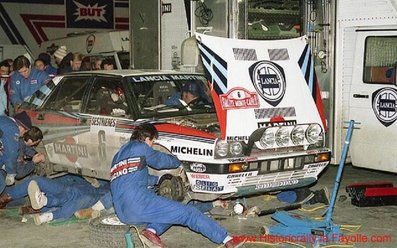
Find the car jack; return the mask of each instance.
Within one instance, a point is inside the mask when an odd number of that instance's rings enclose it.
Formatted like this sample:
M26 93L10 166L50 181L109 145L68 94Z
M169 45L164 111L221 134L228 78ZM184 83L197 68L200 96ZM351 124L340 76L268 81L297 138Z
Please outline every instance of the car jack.
M279 224L269 227L267 235L279 236L284 238L289 241L295 241L309 243L314 243L314 247L330 242L338 242L341 235L340 225L334 224L332 220L332 216L336 200L342 174L354 126L355 122L351 119L347 132L337 173L329 207L326 211L326 215L325 220L319 221L315 220L293 213L289 213L285 211L279 211L272 215L272 219L276 220Z

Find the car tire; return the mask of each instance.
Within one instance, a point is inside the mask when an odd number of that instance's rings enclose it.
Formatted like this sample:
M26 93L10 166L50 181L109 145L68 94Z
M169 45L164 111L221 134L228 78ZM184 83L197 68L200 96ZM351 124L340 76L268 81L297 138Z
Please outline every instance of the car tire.
M108 214L110 215L101 216L97 218L91 220L89 224L89 235L90 241L93 247L110 248L119 248L132 247L127 245L125 234L127 233L131 234L133 244L134 244L133 248L143 248L143 244L137 234L137 230L132 226L126 225L120 222L115 214ZM144 226L137 226L139 232Z

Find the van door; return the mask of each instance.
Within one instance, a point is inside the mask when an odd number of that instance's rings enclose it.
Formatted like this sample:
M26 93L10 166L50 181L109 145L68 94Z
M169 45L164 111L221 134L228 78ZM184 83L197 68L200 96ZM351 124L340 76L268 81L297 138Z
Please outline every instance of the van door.
M357 30L356 46L351 89L349 97L349 118L361 123L354 132L351 143L350 150L351 159L354 166L386 171L397 173L397 96L396 77L397 47L397 29L389 30L385 29L373 30Z

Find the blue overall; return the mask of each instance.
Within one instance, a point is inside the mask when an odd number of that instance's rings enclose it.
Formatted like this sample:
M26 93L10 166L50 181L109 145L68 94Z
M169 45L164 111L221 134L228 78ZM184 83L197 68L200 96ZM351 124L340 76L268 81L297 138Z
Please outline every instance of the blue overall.
M113 158L111 172L111 189L114 207L117 215L122 222L128 224L148 224L148 228L154 229L159 236L166 231L171 225L181 225L189 227L192 230L201 233L215 243L221 243L227 236L226 230L213 220L200 212L197 208L187 205L156 195L152 190L148 189L148 166L158 169L175 168L179 167L180 162L176 157L154 150L145 143L138 141L132 141L122 146Z
M30 74L28 78L25 78L19 74L21 73L15 72L11 77L11 88L10 92L11 98L11 102L14 106L18 105L22 103L30 97L45 84L50 80L49 75L45 72L37 70L33 67Z
M16 179L19 180L25 177L34 171L35 167L35 165L32 160L33 156L38 153L37 152L34 148L27 145L23 139L24 138L20 138L19 141L19 147L17 163L16 170Z
M64 219L72 217L75 212L81 209L88 208L92 206L105 194L109 192L108 184L97 188L94 187L84 179L78 176L70 175L66 175L58 178L50 179L45 177L35 176L23 180L20 184L10 187L5 190L11 197L14 201L15 200L25 197L28 193L27 191L30 181L35 180L37 183L41 191L44 192L47 198L47 205L40 210L43 212L52 211L53 215L53 219Z
M0 116L0 158L0 166L4 165L4 169L7 174L16 174L16 166L18 154L19 146L19 129L14 119L10 117L6 116ZM0 194L4 190L5 184L3 177L0 177Z

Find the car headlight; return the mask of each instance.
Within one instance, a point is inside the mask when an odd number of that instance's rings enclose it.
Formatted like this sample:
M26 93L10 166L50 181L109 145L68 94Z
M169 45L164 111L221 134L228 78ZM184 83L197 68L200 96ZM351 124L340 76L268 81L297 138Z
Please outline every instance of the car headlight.
M273 128L268 128L270 129L266 129L262 135L261 139L260 137L259 143L262 147L266 148L271 147L273 147L275 143L275 129Z
M230 153L234 155L241 155L243 150L243 147L241 143L239 142L234 142L230 144Z
M314 144L318 142L322 139L322 129L320 125L318 124L312 124L307 128L306 133L306 138L310 144Z
M286 127L282 127L278 129L275 135L275 140L278 146L287 146L289 143L289 129Z
M229 144L225 141L219 141L216 145L216 152L218 156L223 157L227 156L228 152Z
M300 126L296 126L292 129L291 134L291 139L294 145L302 145L304 142L305 134L304 129Z

